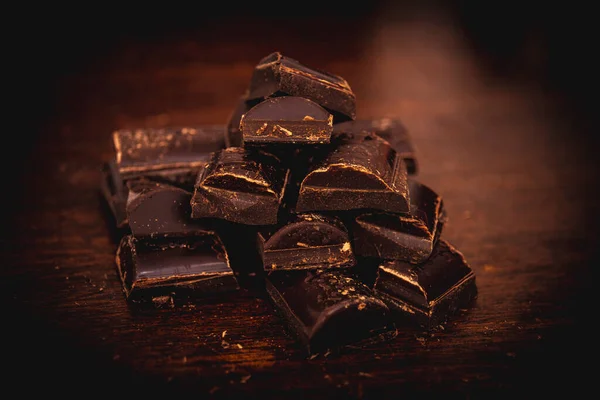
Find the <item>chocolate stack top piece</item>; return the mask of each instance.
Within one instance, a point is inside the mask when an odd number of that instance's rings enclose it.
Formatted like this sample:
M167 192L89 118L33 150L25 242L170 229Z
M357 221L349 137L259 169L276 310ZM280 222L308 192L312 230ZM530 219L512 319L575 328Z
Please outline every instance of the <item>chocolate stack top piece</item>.
M345 79L337 75L304 66L297 60L284 56L279 52L274 52L263 58L255 68L249 86L247 98L251 100L266 98L282 94L307 98L336 114L338 120L354 120L356 116L356 103L355 96L348 83Z

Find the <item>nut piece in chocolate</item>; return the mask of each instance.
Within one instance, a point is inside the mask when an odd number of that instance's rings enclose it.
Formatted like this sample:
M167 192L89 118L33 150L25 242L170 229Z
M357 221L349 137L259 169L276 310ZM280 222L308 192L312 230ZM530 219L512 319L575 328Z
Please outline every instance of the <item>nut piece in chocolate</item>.
M433 253L429 259L423 263L416 265L401 261L387 261L380 265L375 283L374 290L402 320L413 322L428 330L434 329L439 325L444 323L460 309L466 307L477 295L477 291L475 275L462 254L445 240L439 240Z
M255 68L253 73L248 91L248 100L259 99L279 95L287 95L303 97L313 101L332 112L336 122L355 119L356 113L356 100L355 96L346 80L339 76L307 67L301 64L297 60L284 56L277 51L263 58Z
M328 350L333 350L381 335L394 328L389 319L389 310L385 303L373 295L371 290L348 274L342 273L338 270L330 271L308 271L273 271L267 278L266 286L269 297L275 309L285 321L289 330L305 346L308 353L312 354Z
M116 264L127 301L144 302L159 298L169 297L179 299L207 296L239 289L238 283L229 265L227 252L220 239L214 232L208 231L189 237L166 240L155 240L137 239L128 234L122 238L116 253Z
M251 143L307 144L329 143L332 131L333 117L329 112L314 102L306 98L290 96L268 98L256 105L242 116L240 124L244 144Z
M337 211L363 209L371 209L399 213L407 213L410 209L406 167L403 161L390 146L388 142L371 133L354 135L343 134L337 137L332 150L308 172L301 184L296 205L296 212L317 211Z
M322 268L349 267L354 265L355 261L347 229L338 218L331 216L325 216L317 214L308 213L304 214L292 215L288 221L281 226L270 227L258 232L258 244L264 267L266 271L278 269L311 269Z
M250 150L238 147L230 147L214 153L209 163L199 173L191 201L192 213L192 218L216 218L248 225L269 225L277 223L277 216L289 175L289 170L282 167L280 160L274 156L261 150Z
M380 212L365 213L356 217L352 228L354 249L356 255L384 259L401 260L413 263L420 263L426 260L431 254L438 238L440 235L446 218L441 197L429 187L418 182L413 179L409 179L409 188L411 204L411 212L407 214L395 214Z

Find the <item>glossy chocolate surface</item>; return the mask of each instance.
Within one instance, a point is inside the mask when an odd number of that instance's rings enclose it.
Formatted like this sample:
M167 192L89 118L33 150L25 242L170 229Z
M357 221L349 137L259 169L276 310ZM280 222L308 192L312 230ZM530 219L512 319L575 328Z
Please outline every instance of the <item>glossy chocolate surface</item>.
M337 137L330 152L310 170L301 183L296 208L297 212L334 210L335 211L363 209L373 209L390 212L403 213L410 211L406 166L402 160L390 146L388 142L372 134L344 134Z
M296 60L285 56L278 52L274 52L262 59L255 68L251 80L248 93L248 99L258 99L280 94L307 98L315 102L333 113L336 121L351 120L355 119L356 113L356 100L355 96L346 80L337 75L304 66Z
M332 131L333 116L326 110L313 101L302 97L287 96L267 98L253 107L242 116L240 124L244 144L257 143L302 144L308 144L329 143Z
M286 269L301 269L334 268L340 266L352 266L355 262L350 241L347 230L340 220L336 218L317 214L307 213L292 216L285 224L267 228L258 232L258 245L265 270Z
M201 221L191 219L191 210L190 201L192 193L175 186L157 182L145 178L127 182L128 192L128 197L126 206L128 223L132 234L137 238L148 237L188 236L206 230Z
M151 171L168 169L200 167L209 159L210 153L225 147L225 135L226 127L222 125L204 125L204 126L173 128L124 130L114 131L113 136L113 144L115 152L115 162L121 174L126 178L133 174L147 173Z
M365 213L356 217L352 228L354 250L356 255L384 259L401 260L413 263L420 263L426 260L431 254L437 240L440 235L446 218L442 198L429 187L409 178L409 188L411 204L411 210L409 214L396 214L377 212Z
M310 354L342 346L380 334L390 328L387 306L383 301L373 296L372 292L366 286L349 275L337 270L332 271L275 271L267 277L267 292L276 310L285 320L289 329L306 347Z
M237 281L229 265L227 253L219 237L212 232L207 231L202 234L198 234L192 237L173 239L168 241L137 239L130 235L124 236L119 245L116 257L117 266L127 300L147 301L157 297L170 296L181 298L209 295L238 289Z
M386 261L379 266L378 273L374 288L375 292L382 296L391 308L397 311L401 316L417 323L427 329L431 329L444 322L461 308L466 306L477 294L475 275L465 259L463 254L445 240L439 240L430 258L421 264L416 265L401 261Z
M278 158L259 150L255 151L237 147L231 147L214 153L210 161L199 173L191 203L193 218L219 218L234 222L251 225L265 225L276 224L278 212L283 196L289 173L289 169L283 168Z

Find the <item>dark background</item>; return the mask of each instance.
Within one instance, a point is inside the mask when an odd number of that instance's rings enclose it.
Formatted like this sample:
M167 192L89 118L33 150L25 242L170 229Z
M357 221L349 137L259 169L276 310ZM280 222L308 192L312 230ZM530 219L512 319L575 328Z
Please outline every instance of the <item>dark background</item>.
M151 51L139 52L148 59L115 59L129 49L162 47L158 57L169 56L168 44L190 40L197 45L190 47L189 60L224 64L241 59L254 64L257 54L267 54L277 48L297 50L294 55L301 60L320 53L327 62L330 47L337 57L345 52L350 60L367 27L383 23L401 26L433 13L446 15L465 40L484 72L483 79L498 84L520 84L531 87L558 101L564 126L570 127L559 140L583 159L581 175L596 175L597 164L592 162L598 143L593 104L596 89L592 13L571 3L532 5L514 1L502 2L425 2L418 6L403 3L376 1L356 8L337 2L328 5L317 2L287 5L244 3L240 5L212 4L214 11L202 10L202 3L184 8L169 4L138 7L98 3L89 8L54 7L23 11L12 15L12 27L7 34L9 55L5 63L10 71L5 77L9 107L5 118L11 131L4 134L2 168L7 171L3 199L6 218L2 231L3 255L7 256L3 269L22 267L19 259L32 260L35 245L28 246L28 228L17 225L23 219L31 221L39 203L51 195L51 189L36 179L41 188L32 187L30 176L42 176L44 154L57 150L56 160L62 156L55 141L68 140L73 134L58 134L66 121L84 121L93 111L95 91L110 99L111 93L94 84L93 77L114 74L120 62L131 70L145 71L143 66L160 64ZM129 368L116 367L92 348L90 337L83 336L80 343L72 343L73 335L64 335L62 327L72 324L65 314L34 309L19 297L49 291L48 282L22 276L12 280L10 271L3 283L9 290L6 329L2 330L9 348L8 364L17 373L19 385L32 377L57 389L62 382L84 390L106 388L135 379L142 381L147 377L134 376ZM591 282L587 279L598 251L597 214L580 220L578 237L587 237L585 244L573 244L569 249L581 249L578 264L572 266L577 293L569 299L567 309L576 316L577 325L568 330L558 327L554 334L565 346L555 348L557 358L576 350L586 347L586 314L592 313ZM594 210L596 186L590 186L581 191L587 199L574 201L573 206ZM522 367L521 386L530 388L524 382L539 372ZM242 47L233 45L241 38L256 38L255 46ZM160 114L161 108L151 106L139 107L150 114ZM547 351L539 356L549 364L556 358ZM549 206L548 218L555 218L555 209ZM284 12L283 6L293 7L293 14ZM120 127L102 125L106 132ZM184 63L186 55L179 50L178 56ZM62 315L64 319L52 320L54 315ZM199 105L212 100L198 99ZM16 240L14 230L21 232ZM85 137L85 130L76 133ZM548 365L545 374L553 369Z

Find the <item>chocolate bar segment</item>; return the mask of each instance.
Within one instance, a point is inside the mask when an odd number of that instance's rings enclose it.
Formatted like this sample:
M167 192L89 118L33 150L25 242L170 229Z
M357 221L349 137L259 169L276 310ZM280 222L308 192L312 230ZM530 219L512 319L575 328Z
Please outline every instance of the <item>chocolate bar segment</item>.
M248 99L260 99L280 95L287 95L307 98L313 101L332 112L336 122L355 119L356 111L356 100L355 96L346 80L339 76L307 67L301 64L297 60L284 56L278 52L274 52L262 59L254 70L248 92Z
M401 260L413 263L421 263L429 257L440 234L445 220L445 215L442 198L430 188L410 178L409 187L411 206L411 212L407 214L395 214L380 212L374 212L362 214L356 217L352 228L354 249L356 255L368 257L376 257L382 259Z
M306 214L292 215L288 221L281 226L270 227L258 232L258 245L265 270L286 269L300 269L333 268L343 266L352 266L355 262L347 229L339 219L332 216L325 216L317 214L308 213Z
M375 292L383 298L391 309L395 310L402 319L408 319L427 329L432 329L445 322L461 308L465 307L477 294L475 275L462 254L445 240L439 240L433 253L429 259L423 263L416 265L401 261L387 261L379 266L378 273L374 288Z
M374 296L367 287L352 277L337 271L277 271L270 274L267 278L266 286L269 297L275 309L285 321L289 330L306 348L310 355L322 351L338 349L346 345L378 335L389 329L388 309L384 302Z
M218 218L233 222L250 225L265 225L276 224L279 207L281 203L289 174L289 170L282 167L281 162L271 154L258 150L249 150L237 147L231 147L214 153L210 161L199 173L191 201L192 211L192 218Z
M128 230L127 212L126 209L128 190L125 183L122 178L117 166L114 161L103 163L101 173L100 192L102 197L108 206L113 218L115 227L120 230Z
M198 233L194 236L167 241L136 239L131 235L127 235L122 238L117 250L116 261L119 274L127 300L136 301L149 301L166 296L181 299L200 296L205 296L230 291L236 291L239 287L235 277L229 265L227 252L218 236L209 230L202 234Z
M355 135L342 134L337 138L332 151L328 153L322 161L316 163L303 180L300 187L296 208L296 212L317 211L334 211L364 209L373 209L390 212L403 213L410 211L406 166L402 160L390 146L388 142L371 133Z
M389 118L375 118L377 119L348 121L333 125L333 134L336 135L347 133L356 134L373 132L383 139L387 140L397 153L404 161L406 165L408 174L413 175L418 173L418 166L416 152L414 146L408 131L404 125L399 119Z
M243 143L313 144L322 143L329 143L332 131L333 116L323 108L314 102L306 98L290 96L268 98L252 108L241 117L240 127L243 137Z
M128 198L126 207L128 223L132 234L137 238L146 237L153 237L186 236L205 231L206 227L199 221L191 218L191 210L190 201L192 193L172 185L157 182L143 178L127 182L128 192Z
M132 175L148 174L152 171L199 167L207 162L211 152L221 149L225 147L225 134L226 127L222 125L205 125L207 126L172 128L123 130L113 132L113 143L116 157L116 163L120 172L125 179Z

